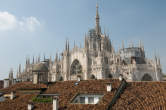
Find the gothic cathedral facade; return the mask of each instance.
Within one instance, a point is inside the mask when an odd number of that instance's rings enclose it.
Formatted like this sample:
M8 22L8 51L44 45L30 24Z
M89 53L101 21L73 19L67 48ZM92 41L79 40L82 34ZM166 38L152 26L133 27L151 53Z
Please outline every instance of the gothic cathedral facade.
M71 49L70 49L69 45L69 41L66 41L65 49L59 56L58 53L53 61L50 57L49 59L45 59L41 62L39 57L35 63L34 58L32 62L32 64L28 58L26 61L26 65L23 71L21 71L21 67L20 65L19 70L17 75L17 79L21 81L28 81L28 80L32 81L33 79L33 67L42 63L43 65L40 67L35 67L39 70L38 71L42 70L44 64L46 66L43 68L48 68L48 71L44 70L47 75L48 79L48 82L52 82L62 80L66 81L67 80L76 80L78 76L83 80L94 79L95 79L118 78L121 74L126 80L133 81L158 81L162 80L162 70L159 58L155 57L154 60L148 59L145 57L145 53L143 45L140 42L139 46L130 46L127 48L122 47L122 48L117 51L115 51L113 47L110 39L108 35L104 33L102 33L100 25L100 19L98 11L98 7L97 5L96 14L96 24L95 28L89 30L88 34L85 37L84 43L84 47L82 48L75 46Z

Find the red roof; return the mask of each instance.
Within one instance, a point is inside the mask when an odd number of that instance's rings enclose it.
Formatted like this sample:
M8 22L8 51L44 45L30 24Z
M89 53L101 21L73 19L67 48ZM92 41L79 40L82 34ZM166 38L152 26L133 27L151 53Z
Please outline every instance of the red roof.
M0 92L7 93L11 93L12 91L16 91L22 89L39 89L46 88L48 87L44 84L34 84L31 82L20 82L22 83L17 83L11 86L10 86L7 88L0 89Z
M76 87L75 84L76 81L71 81L57 82L49 85L47 89L44 93L45 94L59 94L59 110L107 110L108 107L120 84L119 80L88 80L86 81L81 81ZM150 109L166 109L166 82L128 82L128 86L127 87L117 100L112 109L121 110L132 109L137 109L141 110L145 109L149 110ZM27 105L29 101L31 101L32 97L37 95L35 94L22 94L18 93L16 99L12 100L7 100L3 102L0 102L0 108L3 108L3 110L27 110ZM71 101L75 96L80 93L85 93L89 94L90 93L94 94L99 93L104 95L102 99L100 100L98 104L93 105L89 104L72 104ZM52 110L52 103L35 103L35 109L33 110ZM106 92L106 87L107 83L112 83L113 90L110 92ZM14 89L15 88L8 88L9 91L11 91L10 89ZM25 83L21 83L17 85L21 85ZM18 87L16 90L16 94L17 92Z

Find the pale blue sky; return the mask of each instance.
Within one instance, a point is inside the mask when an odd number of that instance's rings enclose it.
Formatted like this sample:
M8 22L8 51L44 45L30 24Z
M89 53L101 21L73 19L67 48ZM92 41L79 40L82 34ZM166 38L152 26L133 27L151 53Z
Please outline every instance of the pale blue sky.
M97 0L0 0L0 79L8 78L8 74L11 67L14 68L14 72L16 72L17 68L20 63L25 65L25 58L28 56L32 58L32 56L38 56L40 53L42 57L44 52L48 58L50 55L55 56L55 52L61 52L64 48L65 43L65 39L68 38L72 47L75 40L78 45L83 44L84 35L91 28L95 27L95 12L96 4ZM125 40L126 45L132 41L138 44L139 39L144 43L147 57L152 58L156 50L158 56L160 56L164 72L166 72L166 0L98 0L99 5L99 9L101 20L101 27L109 34L115 48L117 49L121 44L122 40Z

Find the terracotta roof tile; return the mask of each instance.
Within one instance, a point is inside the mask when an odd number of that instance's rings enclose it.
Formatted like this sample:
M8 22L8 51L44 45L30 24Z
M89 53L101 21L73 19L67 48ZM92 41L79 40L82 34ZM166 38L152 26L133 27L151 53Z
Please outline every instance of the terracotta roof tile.
M31 82L22 82L20 83L15 84L11 86L10 86L7 88L0 89L0 92L9 93L13 91L15 91L19 89L37 89L46 88L48 87L44 84L34 84Z
M49 85L47 89L44 93L53 94L59 94L59 110L107 110L108 106L116 92L120 84L121 83L117 80L90 80L86 81L81 81L76 87L75 84L76 81L71 81L57 82L50 85ZM132 110L148 110L152 109L157 110L161 110L166 109L166 82L128 82L128 86L120 96L112 108L114 110L127 110L125 109ZM27 110L27 106L28 102L32 99L32 97L36 96L36 94L17 94L17 98L13 100L7 100L3 102L0 102L0 108L3 108L3 110ZM100 100L98 104L93 105L89 104L72 104L71 101L75 96L80 93L88 93L86 94L93 93L99 93L104 95L102 99ZM35 103L35 109L33 110L52 110L52 103ZM106 92L106 87L107 83L112 83L113 90L110 92ZM11 86L8 90L8 91L12 91L10 89L14 89ZM21 85L23 84L19 84L17 85Z

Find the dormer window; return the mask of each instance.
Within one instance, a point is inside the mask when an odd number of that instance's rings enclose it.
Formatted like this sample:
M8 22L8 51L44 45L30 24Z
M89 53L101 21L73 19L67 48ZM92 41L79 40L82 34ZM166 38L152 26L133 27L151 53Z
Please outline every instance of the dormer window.
M80 94L76 96L72 101L72 103L77 104L96 104L100 101L99 100L104 96L100 94Z
M80 97L79 99L81 100L79 101L81 104L85 104L85 97ZM77 101L77 103L78 103L78 102Z
M94 104L94 97L88 97L88 103L90 104Z

